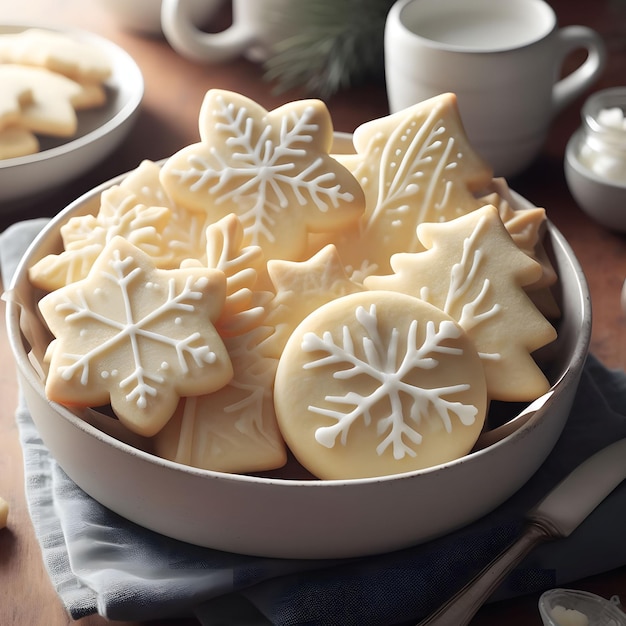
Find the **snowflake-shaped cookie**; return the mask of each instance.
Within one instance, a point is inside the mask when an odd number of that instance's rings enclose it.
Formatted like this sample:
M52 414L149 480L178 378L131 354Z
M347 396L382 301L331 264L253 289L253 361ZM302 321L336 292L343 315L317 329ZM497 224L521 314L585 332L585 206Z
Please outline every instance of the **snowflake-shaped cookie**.
M483 369L473 344L457 323L440 310L416 298L393 292L373 291L347 295L322 306L304 320L292 334L279 361L274 390L275 408L281 431L294 455L313 474L324 480L380 476L423 468L457 458L470 451L482 429L487 401Z
M177 268L184 261L190 259L196 259L204 263L206 259L206 244L205 231L210 222L206 214L198 211L190 211L176 204L162 186L160 180L160 165L150 160L143 160L140 165L128 174L120 184L122 188L129 190L136 197L138 202L148 207L168 207L171 211L170 218L163 228L162 233L162 239L167 242L167 257L163 255L163 268Z
M86 278L50 293L39 302L41 313L56 339L49 350L50 364L45 390L48 399L71 406L100 406L110 402L115 413L130 430L144 436L154 435L168 422L182 396L207 393L223 387L233 377L232 365L224 345L213 325L223 306L225 294L225 277L219 270L194 268L175 270L158 270L147 255L121 237L116 237L107 244Z
M253 101L239 94L220 90L211 90L206 94L200 113L200 142L185 148L168 159L162 168L161 181L168 194L180 205L190 210L207 212L213 222L233 212L242 220L246 244L261 245L267 258L301 260L305 250L308 232L334 232L356 223L364 208L363 191L350 172L328 154L332 141L332 122L326 106L320 100L303 100L289 103L269 112Z
M71 217L61 228L61 233L64 249L61 253L48 255L29 268L29 278L32 284L42 289L50 291L86 277L91 267L108 242L117 236L121 236L148 254L160 267L167 263L168 255L167 251L168 245L163 239L162 232L171 216L170 209L160 206L147 206L139 202L138 198L126 188L116 185L102 192L98 212L94 215L90 214Z

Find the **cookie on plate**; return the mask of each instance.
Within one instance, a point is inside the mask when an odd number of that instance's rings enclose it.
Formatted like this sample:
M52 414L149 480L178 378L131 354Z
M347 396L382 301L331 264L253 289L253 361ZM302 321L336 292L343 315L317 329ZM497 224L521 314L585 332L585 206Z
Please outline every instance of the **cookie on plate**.
M10 126L0 130L0 159L16 158L33 154L39 151L39 141L36 136L29 130L19 126Z
M71 136L76 133L78 123L75 109L72 102L74 98L79 98L83 93L82 87L74 81L66 77L46 69L13 64L0 64L0 84L14 88L21 87L31 92L31 99L21 106L14 123L35 133L54 136L65 137Z
M50 30L35 28L30 28L18 33L0 34L0 63L9 63L41 67L68 77L80 82L92 83L100 83L109 78L112 72L111 62L105 53L90 43L84 42L70 35Z

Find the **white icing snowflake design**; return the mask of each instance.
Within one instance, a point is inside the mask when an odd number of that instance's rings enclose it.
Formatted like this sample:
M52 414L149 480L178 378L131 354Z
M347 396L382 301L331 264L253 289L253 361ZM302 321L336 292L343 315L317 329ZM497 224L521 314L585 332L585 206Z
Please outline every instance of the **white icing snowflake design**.
M90 365L101 354L105 353L117 344L130 344L134 367L132 372L119 383L121 388L128 389L127 399L136 403L139 408L145 408L147 404L147 397L157 395L153 383L163 384L164 375L151 374L143 362L138 346L139 337L159 343L171 349L182 372L188 372L187 357L199 367L204 363L215 363L216 354L206 345L193 346L200 334L194 331L181 340L157 333L150 329L151 322L164 315L174 313L180 315L193 310L193 302L203 296L198 289L206 285L207 279L195 280L190 276L179 294L175 290L175 280L168 281L168 292L163 303L140 319L134 319L129 294L129 287L141 272L141 268L135 267L126 272L132 258L120 258L119 252L115 251L114 259L110 262L112 273L105 276L118 285L123 298L127 304L125 320L119 321L91 309L80 291L78 301L68 301L57 306L57 311L65 313L66 322L72 322L84 319L91 319L113 331L109 339L84 354L74 355L65 355L74 362L58 369L66 381L72 378L80 371L81 384L88 384ZM111 376L114 372L103 373L102 377ZM147 284L148 289L155 286Z
M224 285L213 278L218 270L158 270L139 261L144 255L137 249L118 239L110 244L94 267L99 282L92 284L74 283L51 294L43 312L57 338L50 369L56 372L59 382L66 381L76 393L87 396L101 394L100 388L108 389L113 407L120 418L137 426L137 411L147 416L152 424L168 419L181 394L199 384L197 380L228 380L233 371L223 343L210 321L223 302ZM71 325L72 332L58 332L67 325ZM88 386L96 383L95 391ZM214 297L218 304L210 302Z
M341 227L347 218L341 217L343 209L355 202L355 190L361 191L355 180L350 188L337 173L343 169L322 149L319 111L311 105L283 107L259 117L257 104L239 99L233 100L219 93L206 100L201 117L203 123L202 142L183 151L165 166L165 180L175 182L174 189L181 184L187 191L180 201L193 203L196 210L207 210L215 220L232 212L237 214L243 225L247 243L259 245L288 245L278 240L286 219L292 227L286 229L299 241L305 236L307 225L325 223L333 230L336 220Z
M423 440L419 430L423 419L430 419L434 412L449 433L452 428L452 418L457 417L463 425L473 425L478 410L475 406L449 400L445 397L469 390L469 384L458 384L429 389L416 386L405 380L408 374L417 368L426 370L438 367L437 354L462 355L461 348L442 345L446 340L458 338L462 332L453 321L443 320L437 329L432 321L427 321L424 340L421 346L417 345L418 321L412 320L407 334L404 356L399 360L400 334L396 328L387 342L380 334L375 304L367 310L361 305L356 310L356 318L365 332L361 342L363 358L357 355L355 340L347 325L343 326L341 343L337 344L329 331L324 332L322 338L311 332L304 334L301 347L306 352L322 352L327 355L305 364L306 369L335 365L347 365L347 368L334 371L333 378L341 380L348 380L365 375L374 380L373 389L365 395L349 389L344 395L331 395L324 397L328 403L338 405L336 409L309 405L309 411L337 420L335 424L318 428L314 437L322 445L331 449L338 440L345 446L352 424L361 419L367 427L372 421L372 409L381 402L387 401L388 410L376 425L378 433L385 436L375 451L380 455L391 446L395 460L416 455L415 449L405 443L404 438L417 445ZM403 409L402 396L410 397L410 409L408 413Z

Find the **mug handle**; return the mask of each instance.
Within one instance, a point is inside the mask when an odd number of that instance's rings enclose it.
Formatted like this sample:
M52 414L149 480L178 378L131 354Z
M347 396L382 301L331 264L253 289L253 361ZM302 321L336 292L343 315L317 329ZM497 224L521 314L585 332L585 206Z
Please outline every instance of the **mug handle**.
M587 50L588 56L581 66L555 84L553 88L553 114L557 113L570 103L596 80L604 69L606 62L606 47L603 40L597 32L590 28L582 26L567 26L556 32L559 46L560 57L562 61L570 52L582 48Z
M191 2L187 0L162 0L161 9L161 23L163 34L173 49L183 56L193 61L210 62L217 62L229 60L238 56L246 50L254 40L254 35L247 26L243 25L235 19L232 25L220 33L207 33L201 30L193 23L191 9ZM212 12L215 12L222 5L222 0L204 0L208 4L213 4Z

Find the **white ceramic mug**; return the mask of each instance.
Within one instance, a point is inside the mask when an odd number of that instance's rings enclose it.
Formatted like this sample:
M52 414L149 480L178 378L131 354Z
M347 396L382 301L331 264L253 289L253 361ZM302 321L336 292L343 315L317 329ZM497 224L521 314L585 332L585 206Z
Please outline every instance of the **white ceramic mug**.
M605 66L606 50L601 37L589 28L581 26L558 28L555 13L544 0L399 0L390 8L385 27L385 71L390 110L394 112L444 92L454 92L457 96L462 120L472 145L493 166L496 176L513 176L528 166L542 148L553 117L597 79ZM587 58L578 69L559 80L562 63L571 51L582 48L588 50Z
M161 0L99 0L100 3L114 19L121 28L137 33L152 36L158 36L162 34L161 21ZM187 0L186 9L188 18L194 24L204 24L222 6L223 0Z
M293 0L232 0L232 25L223 31L216 33L206 33L195 26L192 9L193 0L162 0L161 24L164 35L174 49L184 57L203 62L218 62L228 60L243 55L254 61L263 61L269 57L276 43L290 36L289 20L283 19L290 6L293 7Z

